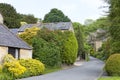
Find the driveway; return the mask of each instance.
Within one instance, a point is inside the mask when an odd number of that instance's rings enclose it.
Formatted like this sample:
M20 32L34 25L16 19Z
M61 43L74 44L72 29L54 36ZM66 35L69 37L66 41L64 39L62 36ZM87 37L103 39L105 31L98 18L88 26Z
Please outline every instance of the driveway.
M27 78L21 79L19 80L97 80L97 79L101 74L103 70L104 64L105 63L95 58L91 57L90 56L90 61L82 63L82 65L74 67L74 68L63 70L56 72L51 73L39 76Z

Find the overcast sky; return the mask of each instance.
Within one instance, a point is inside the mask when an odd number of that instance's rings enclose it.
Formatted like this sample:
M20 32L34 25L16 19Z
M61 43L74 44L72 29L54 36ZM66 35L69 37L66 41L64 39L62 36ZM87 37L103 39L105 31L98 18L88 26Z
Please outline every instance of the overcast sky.
M0 0L0 3L8 3L12 5L13 7L14 5L14 7L18 13L25 14L32 14L36 17L38 18L42 18L43 19L45 14L49 12L51 10L49 9L55 8L59 8L57 9L62 10L63 13L70 18L73 22L77 22L84 23L85 20L88 19L93 19L93 20L103 16L104 15L106 14L103 12L107 10L103 8L100 7L107 5L102 1L104 0Z

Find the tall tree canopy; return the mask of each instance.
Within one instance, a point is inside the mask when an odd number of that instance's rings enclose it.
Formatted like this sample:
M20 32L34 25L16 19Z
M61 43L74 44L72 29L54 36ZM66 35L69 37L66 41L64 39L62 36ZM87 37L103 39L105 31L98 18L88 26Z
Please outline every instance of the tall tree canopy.
M106 1L110 4L109 9L109 15L108 15L110 23L111 23L109 30L111 38L111 50L112 52L110 53L120 53L120 46L119 48L120 42L120 0L108 0Z
M37 18L33 17L35 16L31 14L26 15L24 14L19 14L20 16L20 21L22 21L28 23L28 24L32 23L36 23L37 22Z
M7 26L9 27L7 28L15 28L20 27L20 22L23 21L29 23L36 23L37 21L37 17L36 19L33 15L29 15L21 14L17 13L16 10L12 5L4 3L0 3L0 12L3 16L4 20L4 24Z
M85 30L85 35L88 36L90 34L88 33L94 32L98 29L100 28L106 30L108 30L110 24L107 17L103 17L98 19L92 23L88 25L85 25L84 30L85 28L84 32Z
M67 16L66 17L62 11L55 8L54 9L50 9L52 10L47 14L45 16L43 22L70 22L71 21Z
M14 7L9 4L1 3L0 4L0 11L3 16L4 20L4 24L10 28L19 27L20 25L19 20L19 16L16 11Z

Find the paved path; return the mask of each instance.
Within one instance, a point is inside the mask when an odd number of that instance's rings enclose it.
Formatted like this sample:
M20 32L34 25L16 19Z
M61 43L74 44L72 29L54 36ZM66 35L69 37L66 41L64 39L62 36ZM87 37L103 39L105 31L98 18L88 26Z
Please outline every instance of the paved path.
M103 62L95 58L91 57L90 61L89 62L85 62L81 65L70 69L62 70L57 72L51 73L48 74L35 77L25 78L20 80L97 80L97 79L100 75L102 72L104 64Z

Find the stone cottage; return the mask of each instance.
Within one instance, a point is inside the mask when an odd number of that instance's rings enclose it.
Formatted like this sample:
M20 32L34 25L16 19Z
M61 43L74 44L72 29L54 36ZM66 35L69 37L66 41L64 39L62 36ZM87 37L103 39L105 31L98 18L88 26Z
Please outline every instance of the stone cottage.
M14 34L11 32L10 31L3 23L3 19L1 15L0 13L0 62L1 64L4 57L6 54L10 54L14 56L13 57L17 59L21 58L25 59L28 58L32 58L32 47L31 47L25 42L18 37Z
M98 51L99 48L102 47L103 42L107 40L108 36L107 37L108 34L106 33L108 32L102 29L97 29L96 32L90 33L90 34L87 39L87 42L93 47L95 51Z

